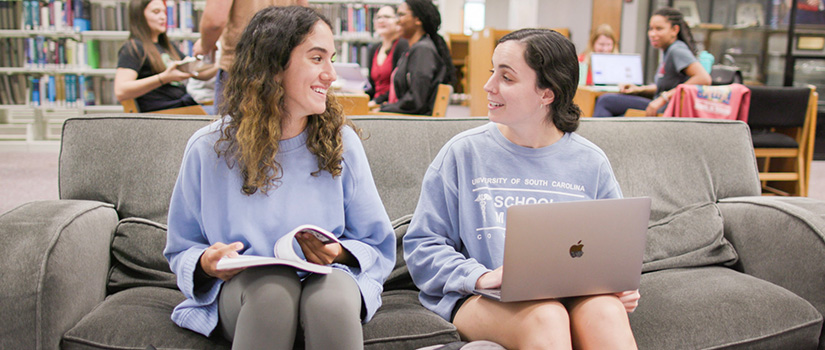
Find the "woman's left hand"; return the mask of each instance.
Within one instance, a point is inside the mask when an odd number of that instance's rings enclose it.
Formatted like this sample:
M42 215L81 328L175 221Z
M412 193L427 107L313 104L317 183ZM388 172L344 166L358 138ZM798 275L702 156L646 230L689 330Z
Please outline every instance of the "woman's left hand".
M322 265L328 265L334 262L343 263L347 263L347 257L350 256L349 252L341 246L341 244L336 242L334 243L324 244L313 235L302 231L295 236L308 262L310 262Z
M632 313L636 308L640 299L640 294L638 290L634 290L632 291L626 291L615 294L623 304L625 308L628 313Z
M651 101L648 105L646 109L646 115L649 116L656 116L661 108L667 105L667 100L663 99L665 98L658 97L657 98Z

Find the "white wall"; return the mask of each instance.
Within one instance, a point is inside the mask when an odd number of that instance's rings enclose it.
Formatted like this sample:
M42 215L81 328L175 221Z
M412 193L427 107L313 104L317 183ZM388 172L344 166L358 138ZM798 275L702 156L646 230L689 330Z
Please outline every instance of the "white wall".
M571 39L576 46L578 52L582 52L586 48L590 33L592 17L592 1L588 0L486 0L485 17L485 26L500 29L518 29L528 27L567 27L570 31ZM646 34L647 26L647 10L651 0L634 0L623 3L621 36L620 40L622 52L643 53L647 40ZM442 32L462 32L462 16L463 0L436 0L441 10L442 16Z

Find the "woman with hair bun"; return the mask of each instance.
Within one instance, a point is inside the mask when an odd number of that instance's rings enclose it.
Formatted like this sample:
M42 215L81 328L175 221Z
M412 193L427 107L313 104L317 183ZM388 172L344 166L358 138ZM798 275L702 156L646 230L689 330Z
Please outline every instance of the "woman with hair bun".
M397 9L398 22L402 32L401 36L409 42L409 49L406 55L400 59L396 68L392 74L392 81L388 103L381 106L379 111L388 112L426 115L431 114L437 90L439 84L452 84L455 79L455 71L449 50L445 41L437 32L441 24L440 13L431 0L405 0Z
M413 280L420 290L419 299L424 306L454 324L463 340L491 340L508 349L632 349L636 347L627 314L637 307L639 291L626 291L621 293L504 303L472 294L474 289L497 288L501 285L507 200L497 202L494 198L533 198L539 203L591 199L621 198L622 194L605 153L594 144L575 133L579 123L580 110L572 101L578 84L579 68L574 44L557 32L547 29L522 29L503 36L494 51L492 74L484 88L487 93L490 123L458 134L441 149L424 176L419 202L403 242L405 260ZM579 185L569 189L547 186L555 181ZM506 181L477 181L494 178ZM519 179L537 179L528 183Z

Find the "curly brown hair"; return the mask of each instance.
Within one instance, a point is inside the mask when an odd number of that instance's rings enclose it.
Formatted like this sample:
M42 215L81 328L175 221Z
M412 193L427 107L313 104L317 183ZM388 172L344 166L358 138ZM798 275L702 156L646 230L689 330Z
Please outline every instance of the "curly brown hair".
M260 11L253 17L243 32L236 48L235 58L224 91L224 102L219 108L223 117L221 126L222 134L214 147L219 157L224 156L230 169L236 164L240 167L243 178L242 192L251 196L259 189L265 194L277 188L283 173L281 165L275 160L282 134L282 124L286 116L284 88L276 77L288 67L290 55L294 48L303 42L318 21L322 21L331 27L329 20L312 9L296 6L286 7L270 7ZM317 158L318 170L311 174L316 177L324 170L335 176L340 176L342 169L343 144L341 130L344 125L349 125L357 132L356 128L343 114L342 108L332 94L327 94L326 109L323 114L310 115L307 119L307 147Z

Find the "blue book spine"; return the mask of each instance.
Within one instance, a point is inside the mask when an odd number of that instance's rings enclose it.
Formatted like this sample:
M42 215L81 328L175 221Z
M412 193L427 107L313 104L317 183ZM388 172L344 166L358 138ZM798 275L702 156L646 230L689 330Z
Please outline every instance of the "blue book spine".
M30 5L30 9L32 14L32 19L33 29L35 28L39 28L41 25L40 10L40 6L38 1L37 0L33 0Z
M37 60L37 64L41 67L45 67L46 61L46 48L44 44L46 38L39 36L35 38L36 50L35 49Z
M79 100L79 103L85 106L86 105L86 95L85 93L86 91L85 76L81 75L79 77L78 75L77 90L77 96Z
M25 0L23 1L24 19L24 25L23 29L28 30L32 29L32 19L30 7L31 7L31 1Z
M53 105L56 101L56 88L55 77L53 76L49 76L48 83L48 102Z
M39 79L34 77L30 77L31 95L31 102L30 102L32 106L40 106L39 82Z

